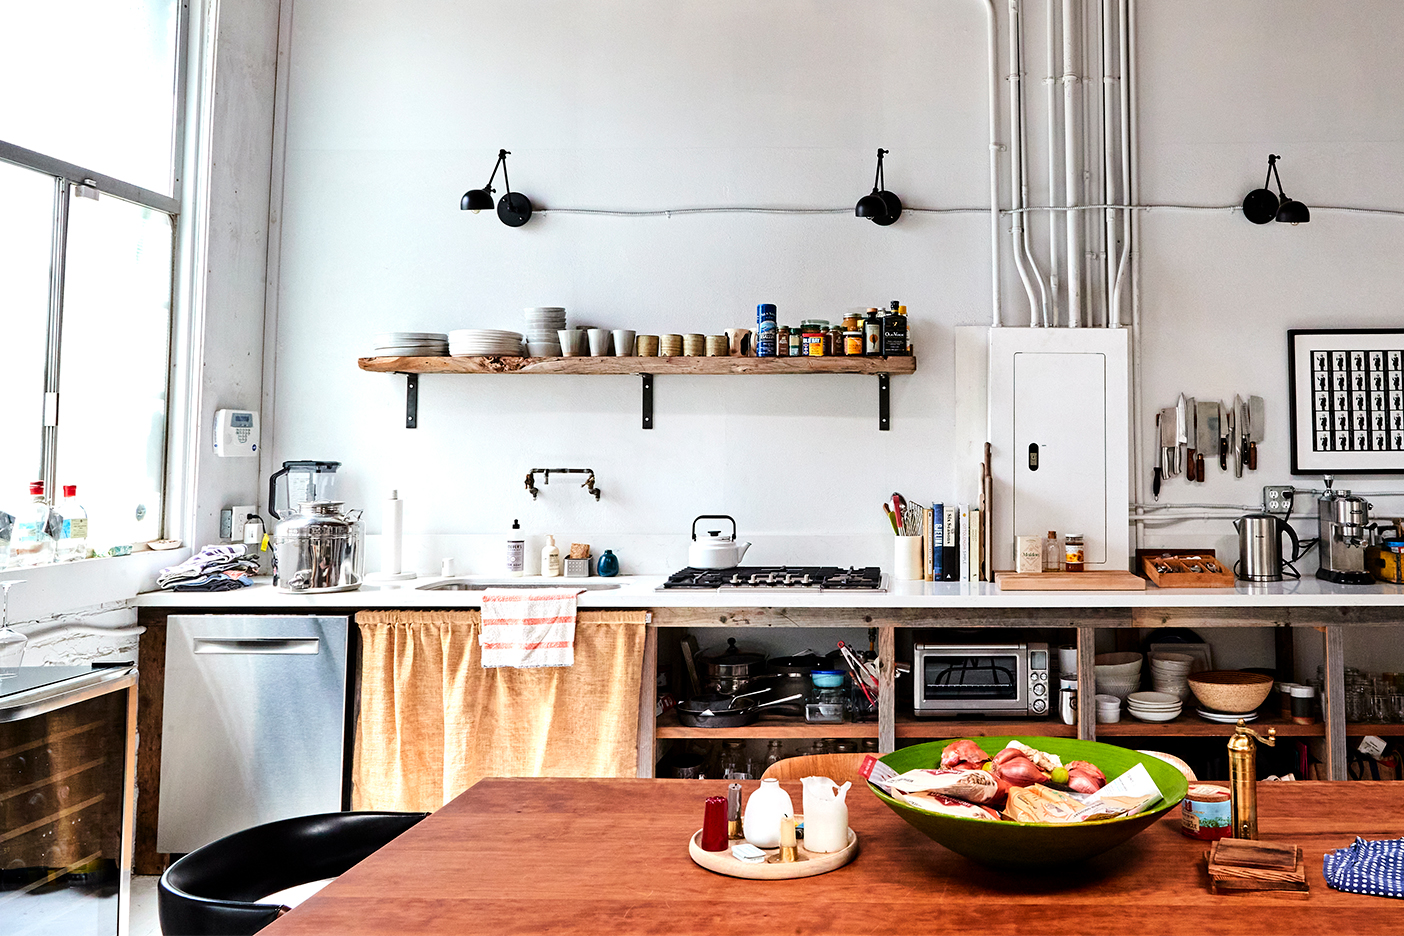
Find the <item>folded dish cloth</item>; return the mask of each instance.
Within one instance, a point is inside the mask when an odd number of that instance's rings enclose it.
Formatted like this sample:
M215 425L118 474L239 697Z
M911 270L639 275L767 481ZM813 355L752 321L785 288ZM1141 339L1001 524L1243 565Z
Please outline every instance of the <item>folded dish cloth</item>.
M1404 839L1396 839L1368 841L1358 836L1350 847L1325 854L1323 861L1323 876L1329 885L1339 890L1357 893L1398 898L1404 897Z
M160 570L157 579L158 586L163 589L182 591L220 591L240 588L253 583L247 577L258 572L258 560L246 554L246 547L242 545L213 545L205 547L180 564Z
M480 638L482 666L486 668L501 667L531 668L574 665L573 649L579 589L534 589L486 589L482 599L482 628Z

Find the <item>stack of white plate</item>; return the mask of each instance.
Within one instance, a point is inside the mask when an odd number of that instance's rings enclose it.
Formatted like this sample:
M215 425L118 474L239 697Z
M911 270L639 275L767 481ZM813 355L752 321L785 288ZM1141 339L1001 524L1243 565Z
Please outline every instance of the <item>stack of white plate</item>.
M518 332L489 329L462 329L448 332L449 352L452 356L521 356L523 336Z
M1251 722L1258 718L1258 712L1251 712L1243 714L1228 713L1201 707L1196 710L1200 717L1213 722L1227 724L1235 724L1240 720Z
M1150 722L1168 722L1178 717L1182 710L1182 702L1177 696L1160 692L1145 691L1134 692L1127 696L1127 706L1129 713L1140 720Z
M1150 653L1150 664L1153 687L1155 691L1174 695L1182 702L1189 700L1191 692L1188 682L1188 677L1195 658L1185 654L1161 653Z
M373 356L444 356L449 353L448 336L443 333L401 332L381 333L375 337L375 346Z
M524 310L526 326L526 334L531 356L535 357L552 356L561 356L561 349L558 332L566 329L566 316L564 307L529 307Z

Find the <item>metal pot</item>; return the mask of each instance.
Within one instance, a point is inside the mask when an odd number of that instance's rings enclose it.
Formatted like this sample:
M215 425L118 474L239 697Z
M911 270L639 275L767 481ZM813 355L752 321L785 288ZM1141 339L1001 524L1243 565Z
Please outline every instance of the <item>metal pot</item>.
M280 591L300 594L357 590L361 585L363 569L363 532L359 510L341 513L342 501L313 501L301 505L298 514L279 523L272 538L274 563L275 587Z
M773 698L796 694L807 695L811 689L810 673L817 668L830 668L829 661L824 657L812 653L796 656L773 658L768 661L768 673L762 678L761 683L768 686ZM804 715L804 705L802 701L781 706L778 710L790 714L799 716Z
M737 647L735 638L728 638L726 648L718 654L702 657L709 680L753 680L764 673L766 659L764 653L743 651ZM718 691L734 691L734 685Z
M722 701L691 700L678 704L677 711L679 720L683 726L702 728L734 728L754 724L759 718L761 709L802 698L797 695L769 702L757 703L751 698L736 698L729 703Z

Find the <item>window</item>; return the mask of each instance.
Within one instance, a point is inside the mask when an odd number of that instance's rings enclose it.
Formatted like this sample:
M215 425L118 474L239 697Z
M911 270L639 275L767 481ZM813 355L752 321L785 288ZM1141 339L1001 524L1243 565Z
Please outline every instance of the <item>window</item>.
M176 218L179 214L184 5L178 0L69 0L60 29L45 4L8 2L0 3L0 86L9 89L0 99L0 347L4 349L5 394L0 407L0 510L11 513L28 500L28 483L42 479L50 503L58 501L62 486L74 485L89 517L88 546L98 551L162 537Z

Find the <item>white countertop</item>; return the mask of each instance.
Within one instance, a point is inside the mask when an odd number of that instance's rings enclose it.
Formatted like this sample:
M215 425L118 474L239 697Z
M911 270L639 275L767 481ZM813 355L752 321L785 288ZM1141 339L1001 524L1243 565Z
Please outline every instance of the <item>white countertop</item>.
M606 579L520 578L512 583L559 586L617 584L617 589L583 591L578 602L582 608L732 608L736 607L993 609L998 608L1107 608L1399 607L1404 621L1404 587L1379 584L1367 586L1336 585L1313 578L1264 584L1239 583L1234 589L1160 589L1150 584L1145 591L1002 591L992 583L969 584L889 581L887 592L848 591L802 592L781 589L689 590L657 591L667 576L635 575ZM426 590L421 587L443 580L435 575L388 586L367 585L356 591L310 595L286 594L273 588L269 579L239 591L212 593L145 592L136 597L139 607L220 609L435 608L478 608L482 591ZM472 582L503 582L495 577L462 576Z

